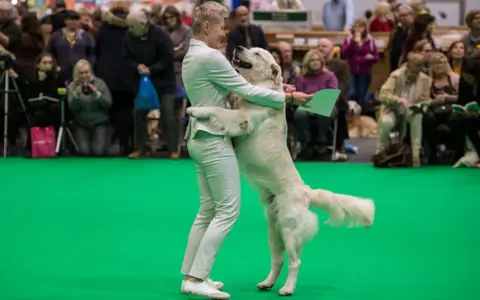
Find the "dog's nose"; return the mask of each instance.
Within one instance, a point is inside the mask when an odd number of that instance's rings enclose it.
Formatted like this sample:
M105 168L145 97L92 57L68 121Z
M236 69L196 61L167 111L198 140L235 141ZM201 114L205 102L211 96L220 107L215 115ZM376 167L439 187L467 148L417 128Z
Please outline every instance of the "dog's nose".
M236 49L236 51L240 51L239 52L244 50L245 48L242 46L237 46Z

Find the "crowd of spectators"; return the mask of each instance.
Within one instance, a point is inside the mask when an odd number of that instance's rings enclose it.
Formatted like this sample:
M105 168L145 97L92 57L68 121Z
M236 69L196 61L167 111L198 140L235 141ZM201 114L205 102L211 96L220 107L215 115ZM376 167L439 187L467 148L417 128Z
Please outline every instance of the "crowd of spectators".
M236 46L259 47L270 50L282 70L284 82L295 86L298 91L311 93L330 88L338 89L342 92L330 117L311 115L290 106L285 110L289 126L289 148L294 159L310 151L317 151L333 142L334 160L347 161L345 142L349 138L347 124L348 100L356 101L364 108L372 106L379 108L375 116L379 126L376 153L386 152L393 130L408 137L414 166L437 163L440 144L446 144L453 153L457 165L476 166L480 149L479 127L480 119L478 112L456 113L460 106L479 101L480 59L480 11L469 11L465 20L470 32L446 49L439 49L431 35L436 18L429 14L428 5L423 0L413 0L398 6L395 1L381 1L366 18L354 19L353 1L347 0L331 0L324 3L324 31L345 31L346 37L342 45L334 45L332 41L323 38L298 61L294 59L294 50L288 42L280 41L275 48L270 47L262 28L250 22L249 7L241 6L231 12L229 34L224 48L220 50L229 58ZM53 125L57 130L61 125L60 106L29 103L28 99L44 95L59 99L58 88L66 88L67 119L74 132L78 155L99 156L118 154L136 158L149 155L152 142L146 129L149 111L135 110L135 100L141 74L148 74L161 102L159 134L170 159L180 158L188 101L181 78L181 65L192 35L189 16L174 6L153 5L149 11L131 11L128 2L118 1L112 3L108 11L68 10L61 0L56 3L53 13L40 19L23 6L14 7L7 1L0 1L0 55L13 57L13 62L8 71L11 79L19 86L18 96L13 92L9 111L8 144L15 144L23 127ZM373 67L381 58L371 32L391 32L384 53L392 73L377 93L369 93ZM275 1L276 8L284 9L286 4L302 7L301 1ZM27 109L23 111L20 99L26 99ZM259 6L258 1L251 1L251 7Z

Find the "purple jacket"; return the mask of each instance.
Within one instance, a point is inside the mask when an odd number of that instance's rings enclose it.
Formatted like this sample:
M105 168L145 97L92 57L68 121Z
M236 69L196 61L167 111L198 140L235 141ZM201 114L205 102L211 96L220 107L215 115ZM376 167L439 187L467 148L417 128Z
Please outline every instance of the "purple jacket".
M341 56L348 62L351 74L363 74L370 73L372 70L373 64L379 60L379 54L376 48L375 42L372 38L368 38L361 43L357 43L350 37L345 39L343 44L341 48ZM370 60L365 59L365 56L370 53L374 58Z
M338 81L335 75L331 71L325 70L307 74L297 77L296 82L296 91L303 92L307 94L312 94L318 91L325 89L338 89Z

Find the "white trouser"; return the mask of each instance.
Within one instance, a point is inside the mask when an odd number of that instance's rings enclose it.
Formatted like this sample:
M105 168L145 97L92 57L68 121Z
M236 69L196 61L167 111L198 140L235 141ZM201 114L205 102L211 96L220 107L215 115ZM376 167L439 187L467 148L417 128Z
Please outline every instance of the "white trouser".
M216 257L227 235L238 218L240 211L240 178L238 166L234 150L229 137L211 135L200 130L193 139L188 140L187 144L190 155L195 162L198 175L198 183L200 195L200 208L191 229L181 271L184 275L188 275L202 279L208 279Z

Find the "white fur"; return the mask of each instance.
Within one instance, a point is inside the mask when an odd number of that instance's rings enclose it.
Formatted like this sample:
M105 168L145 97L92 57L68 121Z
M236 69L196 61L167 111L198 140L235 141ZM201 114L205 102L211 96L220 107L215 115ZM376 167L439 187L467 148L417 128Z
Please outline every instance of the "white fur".
M369 226L373 223L375 207L371 200L333 193L329 191L310 188L304 184L292 160L287 147L287 127L284 109L273 109L257 105L242 99L237 99L232 110L210 107L190 107L187 112L192 116L207 119L220 128L228 132L230 136L235 136L236 153L240 169L250 183L259 189L261 201L264 205L268 224L269 245L271 252L271 270L266 279L256 286L260 289L270 289L277 282L283 263L283 253L286 252L288 260L288 276L285 284L280 290L280 295L291 295L295 290L300 262L300 257L304 244L315 236L318 230L317 215L309 210L310 206L325 210L330 217L327 223L334 225ZM237 68L242 76L252 84L282 91L282 80L279 67L269 52L258 47L236 53L238 58L253 65L252 69Z

